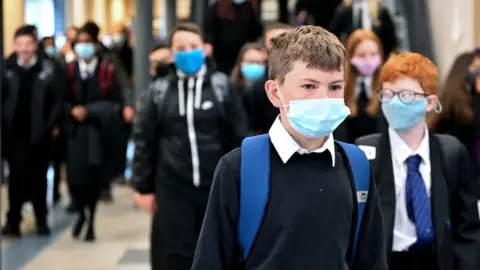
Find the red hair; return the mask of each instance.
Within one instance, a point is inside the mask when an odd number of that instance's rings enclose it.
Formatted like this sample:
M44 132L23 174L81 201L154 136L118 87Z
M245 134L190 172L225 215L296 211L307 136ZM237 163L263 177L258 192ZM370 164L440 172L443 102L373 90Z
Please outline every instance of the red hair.
M350 117L355 117L358 113L356 94L356 81L358 73L350 61L352 59L358 45L364 41L369 40L374 41L378 47L380 55L383 59L382 43L376 34L372 31L359 29L353 32L350 36L347 42L346 55L346 69L345 98L345 102L351 111ZM375 116L378 111L379 105L377 94L372 96L366 109L368 115ZM372 87L374 92L381 87L381 68L379 67L373 76Z
M431 95L435 95L436 93L438 81L438 71L435 65L427 58L417 53L403 53L396 55L392 55L390 59L383 65L383 82L393 82L401 78L410 78L416 80L420 85L426 94Z

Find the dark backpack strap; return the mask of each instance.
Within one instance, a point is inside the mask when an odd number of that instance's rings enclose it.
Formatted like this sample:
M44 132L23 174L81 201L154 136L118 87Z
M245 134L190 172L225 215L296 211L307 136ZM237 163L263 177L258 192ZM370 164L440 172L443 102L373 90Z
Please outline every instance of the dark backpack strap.
M240 199L237 240L242 249L243 260L246 261L250 253L262 223L266 208L269 196L270 170L270 139L268 134L245 138L241 147L240 195Z
M67 68L68 82L70 87L70 91L71 93L75 93L75 66L77 62L75 61L74 61L67 64Z
M370 185L370 164L364 152L359 148L355 145L337 141L338 144L342 147L348 158L352 171L355 182L358 208L358 215L356 225L355 233L353 241L353 245L351 251L351 256L350 265L352 265L354 261L357 248L358 238L360 231L365 210L366 204L368 197L368 193Z
M103 96L106 96L111 86L112 86L114 74L114 66L112 63L108 63L106 62L108 61L104 60L100 62L99 73L99 80L101 91Z

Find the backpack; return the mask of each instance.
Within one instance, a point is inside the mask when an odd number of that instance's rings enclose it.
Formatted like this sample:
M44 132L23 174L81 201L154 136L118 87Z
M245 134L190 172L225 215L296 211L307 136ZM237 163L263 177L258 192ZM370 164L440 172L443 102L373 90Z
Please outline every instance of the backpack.
M243 261L247 260L262 223L266 208L269 196L270 166L270 138L268 134L261 135L247 138L243 142L241 148L240 198L239 215L237 234L237 241L242 248L242 253ZM363 151L354 145L338 141L336 142L342 147L350 162L356 187L358 207L358 214L353 242L350 264L353 263L357 245L358 238L367 200L370 183L370 164Z
M115 68L113 63L109 63L105 60L101 60L99 68L99 78L100 88L103 96L106 96L111 86L112 86ZM75 75L76 61L67 64L67 68L68 76L70 84L70 91L74 94L76 90L74 81Z
M226 120L226 115L224 105L225 98L227 97L229 89L229 78L224 74L219 72L215 72L210 75L210 81L212 86L214 97L214 102L218 105L222 119ZM159 110L159 119L163 119L162 109L165 97L169 89L170 85L171 74L165 78L155 80L150 86L153 93L153 100Z

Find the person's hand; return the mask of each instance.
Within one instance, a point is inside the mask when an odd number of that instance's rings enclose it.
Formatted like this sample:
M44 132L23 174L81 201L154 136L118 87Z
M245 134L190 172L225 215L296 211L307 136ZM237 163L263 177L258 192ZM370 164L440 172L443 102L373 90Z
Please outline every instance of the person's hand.
M134 109L130 106L128 106L123 109L123 117L125 122L127 123L131 123L133 120L135 114Z
M52 132L52 134L53 138L57 138L60 134L60 128L56 127L55 127Z
M297 16L297 22L301 24L305 24L307 19L308 14L307 11L303 10L299 12Z
M133 192L133 200L135 205L151 214L153 214L156 212L157 206L156 198L154 194L141 194L137 192Z
M80 122L83 122L86 116L87 112L85 108L86 107L80 106L75 106L72 110L72 114L73 118Z

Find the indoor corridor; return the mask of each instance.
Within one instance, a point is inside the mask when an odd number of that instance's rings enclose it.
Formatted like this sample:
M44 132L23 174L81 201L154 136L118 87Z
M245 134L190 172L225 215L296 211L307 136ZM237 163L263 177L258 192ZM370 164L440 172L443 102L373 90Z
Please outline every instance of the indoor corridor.
M1 258L2 264L1 270L16 270L20 269L35 270L149 270L148 238L150 221L148 214L134 208L131 201L131 189L123 186L116 186L113 203L101 203L96 219L97 241L93 243L86 243L80 240L73 240L71 234L71 225L75 219L75 215L67 215L65 209L66 201L51 210L49 220L52 230L52 235L47 238L40 238L35 235L35 222L32 214L27 206L24 212L24 219L22 223L23 238L12 240L6 238L2 239L2 254ZM6 190L2 188L2 215L7 205L6 198Z

